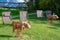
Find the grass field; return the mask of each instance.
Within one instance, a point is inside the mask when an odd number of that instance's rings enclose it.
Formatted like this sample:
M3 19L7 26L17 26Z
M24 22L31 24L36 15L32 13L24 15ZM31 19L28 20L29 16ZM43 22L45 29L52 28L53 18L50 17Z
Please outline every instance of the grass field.
M30 20L29 18L31 26L31 28L29 29L24 29L22 32L23 36L21 38L17 38L15 37L16 33L16 31L14 32L12 32L12 24L7 24L3 25L2 22L1 18L0 21L0 40L60 40L60 21L59 20L55 20L53 24L51 24L46 20L43 18L44 19L39 18L41 19L37 19L36 15L29 15ZM18 11L14 10L15 11L11 11L11 15L16 16L18 16ZM3 10L0 10L0 17L1 17ZM20 19L19 18L15 19L17 18L13 19L16 21ZM34 18L34 19L33 20L33 18Z
M23 36L20 38L13 37L16 35L16 32L12 32L12 26L13 25L9 24L2 25L2 21L0 21L0 40L60 40L60 24L59 20L55 20L54 23L55 24L51 24L46 20L34 19L30 19L31 28L29 29L24 29L22 32Z

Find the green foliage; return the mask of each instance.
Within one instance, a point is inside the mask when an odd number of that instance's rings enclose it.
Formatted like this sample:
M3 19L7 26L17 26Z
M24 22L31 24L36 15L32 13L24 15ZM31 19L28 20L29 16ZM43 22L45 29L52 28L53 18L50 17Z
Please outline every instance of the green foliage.
M52 10L54 12L60 17L59 12L60 14L60 0L40 0L35 4L37 4L35 8L45 10ZM38 5L38 6L37 7L37 5Z
M60 18L60 0L55 0L56 10L55 8L55 12Z
M51 0L40 0L39 3L39 8L45 10L51 10L54 6L52 4Z
M11 14L12 16L16 16L19 15L19 11L17 10L11 10Z

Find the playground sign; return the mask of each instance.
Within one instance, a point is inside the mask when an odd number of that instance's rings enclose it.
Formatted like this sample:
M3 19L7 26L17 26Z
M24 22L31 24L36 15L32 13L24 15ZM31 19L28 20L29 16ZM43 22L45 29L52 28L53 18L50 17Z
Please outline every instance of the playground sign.
M43 11L41 10L37 10L37 17L43 17Z
M26 21L27 19L27 11L20 11L20 20L22 21Z

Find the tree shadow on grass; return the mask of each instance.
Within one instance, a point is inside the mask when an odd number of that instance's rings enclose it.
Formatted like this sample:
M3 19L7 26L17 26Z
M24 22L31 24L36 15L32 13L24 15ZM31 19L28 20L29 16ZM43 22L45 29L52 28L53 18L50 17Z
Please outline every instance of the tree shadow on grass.
M55 23L50 25L54 27L47 27L51 29L56 29L60 28L60 24L59 23Z
M60 27L60 24L53 24L53 26L58 27Z
M54 29L59 29L56 27L49 27L47 28Z
M0 35L0 37L5 38L10 38L14 36L6 35Z
M54 23L49 25L56 27L60 27L60 24L58 20L57 20L53 22Z
M35 19L30 19L30 21L34 22L32 23L41 24L46 24L47 22L47 20L42 18L39 18Z

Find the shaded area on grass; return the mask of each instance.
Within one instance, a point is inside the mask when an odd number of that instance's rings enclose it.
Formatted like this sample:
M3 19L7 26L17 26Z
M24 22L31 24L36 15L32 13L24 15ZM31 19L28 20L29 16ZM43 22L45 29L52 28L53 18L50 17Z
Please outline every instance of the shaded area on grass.
M42 18L31 19L29 20L37 24L42 24L40 23L45 24L47 23L47 19L45 19L44 17Z
M57 29L57 27L49 27L47 28L53 29Z
M51 26L60 27L60 24L59 23L55 23Z
M0 37L7 38L5 37L9 38L14 36L8 35L0 35Z

